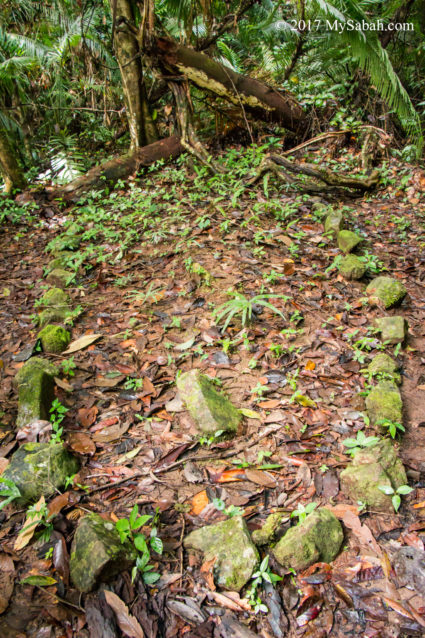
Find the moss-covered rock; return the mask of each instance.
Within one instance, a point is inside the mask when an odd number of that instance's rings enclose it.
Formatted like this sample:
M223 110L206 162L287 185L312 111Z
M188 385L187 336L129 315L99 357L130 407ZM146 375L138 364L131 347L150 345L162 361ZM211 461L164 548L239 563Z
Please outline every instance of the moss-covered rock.
M68 347L70 340L70 334L66 329L61 326L48 324L39 332L38 337L41 341L43 351L47 353L61 353Z
M260 546L265 545L272 541L274 536L281 524L283 519L285 518L285 514L282 512L276 512L269 515L261 528L252 532L252 539L255 544Z
M343 531L340 523L333 513L325 508L321 508L310 513L303 522L289 529L272 550L273 555L280 564L287 568L301 570L318 561L329 563L337 556L343 541Z
M406 319L401 316L386 316L388 317L377 318L375 321L376 326L380 332L382 341L392 344L403 343L407 335L408 329L408 325Z
M244 519L240 516L235 516L217 524L203 527L192 532L184 539L183 543L185 548L204 552L206 562L216 558L214 565L214 579L217 585L228 590L239 591L249 580L259 561L259 554L251 539Z
M359 243L363 241L363 238L359 236L355 233L351 231L347 230L341 230L337 236L338 246L342 252L347 253L345 254L352 252Z
M180 397L184 403L190 414L197 424L202 433L213 434L220 430L230 433L235 433L241 420L240 413L227 398L216 390L210 380L198 370L192 370L179 376L176 382Z
M349 280L357 280L361 279L364 275L366 271L366 265L361 261L359 257L350 254L347 255L339 262L338 267L340 274L345 278Z
M70 309L51 308L53 309L46 309L41 312L38 317L38 323L41 328L49 324L54 323L65 323L67 318L72 315Z
M33 421L38 419L49 420L49 412L54 396L54 378L58 373L57 368L49 362L39 357L32 357L25 363L15 376L15 380L18 390L18 413L16 425L21 428Z
M79 468L79 463L61 444L39 443L25 443L13 454L10 462L2 476L12 481L18 486L23 500L27 502L37 501L43 495L48 498L65 485L66 478L76 473Z
M49 261L47 265L47 269L49 272L57 268L66 268L68 261L73 255L73 253L69 251L63 251L58 253L55 258Z
M341 229L343 225L343 216L341 210L332 210L327 216L324 223L324 228L325 232L332 234L337 234Z
M355 502L359 501L376 510L392 512L393 508L390 495L386 495L379 488L380 486L391 487L395 490L408 482L403 465L396 452L394 444L388 439L383 439L373 446L358 451L350 464L340 475L340 481L341 491L350 497Z
M44 307L48 308L59 309L69 309L69 296L62 289L54 287L50 289L43 295L41 299L41 303Z
M407 292L403 284L399 281L393 278L385 276L379 276L371 281L367 287L366 292L373 302L382 304L386 309L400 304Z
M69 285L70 282L74 276L74 273L71 272L62 268L55 268L49 272L49 273L46 277L46 281L52 285L57 286L61 286L65 287Z
M369 394L366 399L366 406L369 418L372 425L376 424L383 420L387 420L396 423L402 423L402 401L399 390L393 381L383 380L378 383Z
M90 513L79 520L72 544L70 558L70 573L72 582L80 591L85 593L91 591L98 583L106 582L119 573L129 568L136 561L136 553L129 543L122 544L118 533L113 522L104 520L98 514Z
M388 380L393 380L397 383L400 383L401 379L396 362L388 355L384 353L378 353L368 365L368 372L370 376Z

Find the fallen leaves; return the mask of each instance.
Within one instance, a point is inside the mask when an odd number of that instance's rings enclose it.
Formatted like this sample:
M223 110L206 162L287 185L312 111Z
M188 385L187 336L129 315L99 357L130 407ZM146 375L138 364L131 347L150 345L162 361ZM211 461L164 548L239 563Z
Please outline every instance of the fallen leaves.
M14 550L18 551L24 548L31 540L35 532L36 527L43 519L43 511L45 507L45 499L42 495L34 506L33 510L29 515L28 513L24 523L14 543Z
M139 623L135 617L130 614L128 608L122 600L117 595L110 591L106 590L105 589L104 594L106 601L115 613L118 625L123 633L130 638L144 638L144 633Z
M96 451L96 446L94 442L91 437L87 434L83 432L71 432L68 437L68 444L73 451L82 454L86 454L90 456L94 455ZM93 436L96 437L96 435ZM105 439L102 440L105 441Z
M62 353L63 355L75 353L76 352L82 350L91 345L98 340L104 336L101 334L87 334L77 339L70 344L66 350Z

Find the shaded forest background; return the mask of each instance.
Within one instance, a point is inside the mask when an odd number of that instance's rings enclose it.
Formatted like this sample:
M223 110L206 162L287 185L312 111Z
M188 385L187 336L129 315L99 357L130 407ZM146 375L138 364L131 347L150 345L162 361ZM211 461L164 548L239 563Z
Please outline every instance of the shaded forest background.
M231 132L249 144L263 134L280 137L286 149L324 132L346 132L361 143L376 128L382 144L384 131L389 136L391 151L407 161L421 157L425 106L425 0L409 0L388 2L339 0L263 1L158 0L58 1L5 0L0 11L0 163L6 192L36 182L63 184L85 174L90 167L115 155L132 153L150 143L177 135L181 144L215 169L204 144L216 138L225 146ZM384 31L345 29L339 33L325 23L349 24L349 20L373 25L380 21L387 27ZM154 160L181 152L175 139L154 155ZM120 173L131 173L138 165L131 161ZM406 30L397 30L400 23L410 23Z

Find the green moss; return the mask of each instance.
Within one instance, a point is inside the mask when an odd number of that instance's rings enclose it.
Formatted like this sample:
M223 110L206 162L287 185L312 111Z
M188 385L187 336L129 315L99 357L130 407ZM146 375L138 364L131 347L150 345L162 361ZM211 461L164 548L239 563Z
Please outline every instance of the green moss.
M38 315L38 322L41 328L51 323L64 323L69 316L71 315L71 311L58 308L53 309L46 309Z
M407 292L403 284L399 281L390 277L381 276L372 280L366 288L366 293L374 300L381 303L385 308L389 308L398 305L404 298Z
M339 263L338 268L341 275L347 279L352 280L357 280L361 279L364 275L366 271L366 267L364 263L355 255L349 254L342 259Z
M253 542L257 545L264 545L270 542L278 529L282 521L285 517L285 514L282 512L276 512L269 515L261 528L252 532L252 538Z
M192 417L196 422L203 433L213 434L219 430L223 430L227 432L236 432L241 420L241 415L228 399L216 390L210 380L198 370L193 370L183 374L177 379L177 385L181 399L185 404Z
M61 326L48 324L39 332L38 337L41 341L43 351L49 353L60 353L66 349L70 341L70 335L68 331Z
M336 210L332 210L327 216L325 220L324 227L326 233L336 234L340 231L343 224L343 216L341 211Z
M4 477L13 481L18 487L25 502L37 501L43 494L46 498L56 493L58 489L63 487L67 477L76 473L79 468L79 462L60 444L38 443L27 443L20 447L13 455L3 475Z
M397 371L398 367L395 361L388 355L384 353L378 353L373 359L368 366L369 375L373 377L377 377L383 379L388 379L393 380L397 383L400 383L401 379L400 375Z
M49 272L57 268L66 268L68 261L73 255L73 253L68 251L63 251L58 254L55 258L48 263L47 268Z
M92 513L80 519L75 533L70 554L70 575L75 586L84 593L93 589L98 583L106 582L119 573L129 568L136 561L136 553L133 547L128 543L122 544L118 533L113 522L104 520L99 514Z
M206 561L216 559L214 565L214 580L219 586L232 591L239 591L249 580L259 561L259 554L249 535L244 519L238 515L217 524L203 527L192 532L185 538L183 543L185 548L204 552Z
M34 420L41 419L48 420L50 407L54 397L54 376L57 376L58 370L54 365L39 357L32 357L25 363L15 376L15 381L18 388L18 413L16 425L20 429Z
M343 541L343 533L341 525L333 513L323 507L309 514L303 522L289 529L271 552L279 563L285 567L301 570L318 561L329 563L336 557Z
M390 495L384 494L378 487L383 486L391 487L395 490L408 482L403 465L396 452L394 444L388 439L384 439L372 447L363 449L357 452L349 466L340 474L341 491L355 501L362 501L371 508L381 511L393 512L393 508Z
M393 381L382 381L375 386L366 398L366 406L372 426L381 420L386 420L398 423L402 423L402 402L399 390Z
M51 288L42 296L41 300L41 304L47 308L60 309L68 309L69 300L69 296L62 289L58 288Z
M339 248L345 253L350 253L359 243L363 241L363 238L357 235L353 232L348 230L343 230L338 233L337 237L338 243Z
M75 274L62 268L56 268L51 270L47 276L46 279L47 282L53 285L62 286L67 287Z
M407 335L408 327L406 319L401 316L388 316L375 319L375 322L378 329L381 333L381 337L382 341L392 344L403 343Z

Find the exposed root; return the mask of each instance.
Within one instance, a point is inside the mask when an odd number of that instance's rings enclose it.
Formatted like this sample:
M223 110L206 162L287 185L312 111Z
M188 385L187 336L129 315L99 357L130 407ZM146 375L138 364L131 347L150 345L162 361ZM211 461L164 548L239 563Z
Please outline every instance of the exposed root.
M251 185L257 182L260 177L268 172L272 172L280 181L298 188L304 191L313 193L326 192L333 192L339 194L344 193L353 196L357 196L366 191L371 190L377 186L380 176L380 171L376 168L367 178L353 177L339 174L326 167L319 167L309 164L299 164L291 161L284 157L272 154L268 154L262 161L254 176L245 183ZM292 173L299 176L304 175L313 179L293 178Z

